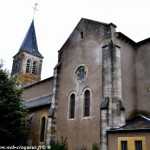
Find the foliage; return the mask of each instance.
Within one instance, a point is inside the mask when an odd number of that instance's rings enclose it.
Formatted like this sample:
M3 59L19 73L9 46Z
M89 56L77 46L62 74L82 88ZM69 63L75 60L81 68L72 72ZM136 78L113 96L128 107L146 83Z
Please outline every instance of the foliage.
M93 143L92 148L92 150L99 150L99 147L97 143Z
M53 141L50 143L51 149L52 150L68 150L67 143L67 136L64 140L63 135L61 138L61 142L56 141L58 142Z
M55 141L51 141L50 144L50 148L47 146L46 146L45 150L51 149L52 150L68 150L67 143L67 136L64 140L63 136L61 137L61 141L60 143L57 139L56 143ZM97 143L93 143L92 148L92 150L99 150L99 147ZM83 145L84 146L80 149L83 150L87 150L85 146Z
M22 91L17 88L11 79L9 79L9 75L7 71L5 70L3 70L3 65L1 60L0 65L0 145L20 145L25 143L23 143L24 141L26 136L26 132L25 125L27 117L27 110L23 105L23 101L21 95L22 95Z

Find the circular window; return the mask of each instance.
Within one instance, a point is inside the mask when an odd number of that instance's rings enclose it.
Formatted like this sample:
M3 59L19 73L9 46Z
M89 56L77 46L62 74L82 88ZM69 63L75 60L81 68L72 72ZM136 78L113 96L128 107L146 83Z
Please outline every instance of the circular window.
M75 74L76 80L79 81L85 80L87 74L86 69L84 66L80 66L76 71Z

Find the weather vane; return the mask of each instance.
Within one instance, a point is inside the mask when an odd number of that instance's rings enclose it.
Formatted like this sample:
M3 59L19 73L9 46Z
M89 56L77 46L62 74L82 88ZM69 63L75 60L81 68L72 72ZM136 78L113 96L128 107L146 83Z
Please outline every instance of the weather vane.
M34 19L35 11L38 11L36 7L37 7L38 3L37 4L36 2L34 7L32 7L34 11L33 16Z

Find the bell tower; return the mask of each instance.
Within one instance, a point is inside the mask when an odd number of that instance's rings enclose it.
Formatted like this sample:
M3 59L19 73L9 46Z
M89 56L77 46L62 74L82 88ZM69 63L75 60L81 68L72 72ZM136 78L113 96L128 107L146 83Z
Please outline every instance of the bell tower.
M36 36L34 24L34 19L33 19L29 28L24 39L20 48L18 52L13 58L13 63L12 68L11 77L18 86L19 87L23 87L32 84L41 80L41 79L42 61L43 57L39 51L38 52L38 48Z

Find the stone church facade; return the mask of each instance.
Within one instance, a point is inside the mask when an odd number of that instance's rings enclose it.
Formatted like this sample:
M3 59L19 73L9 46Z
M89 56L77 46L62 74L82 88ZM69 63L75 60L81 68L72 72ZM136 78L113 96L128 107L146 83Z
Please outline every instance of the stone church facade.
M147 150L150 146L150 104L149 100L150 96L150 72L149 68L150 52L150 40L149 38L137 43L132 40L122 33L116 31L116 26L112 23L104 23L82 18L77 25L58 53L58 62L54 69L53 77L40 81L42 62L43 57L38 50L33 20L25 38L19 51L14 57L12 73L12 77L17 84L23 88L23 95L25 100L25 104L29 110L29 145L49 144L50 140L61 140L61 137L67 137L68 149L71 150L81 150L84 146L87 150L91 150L93 143L97 143L100 150Z

